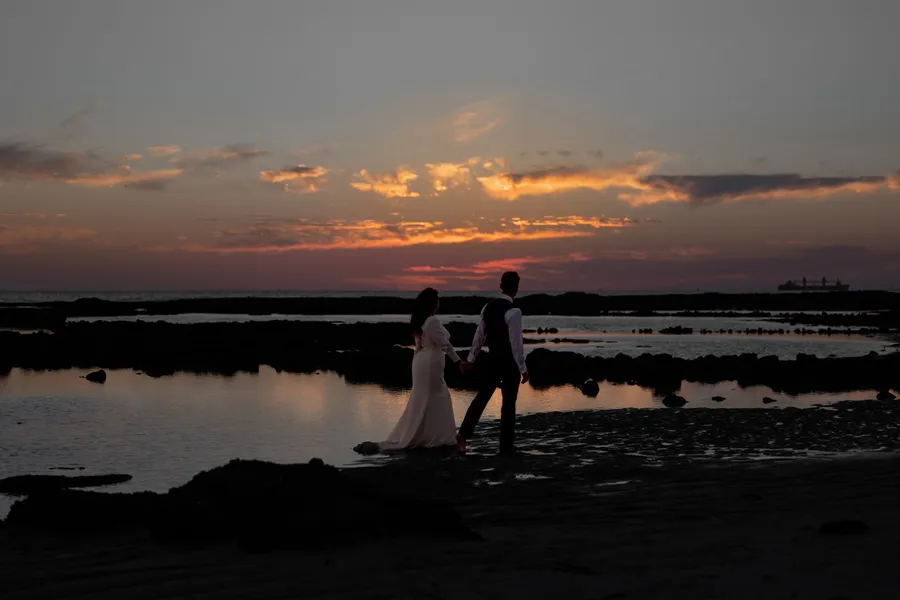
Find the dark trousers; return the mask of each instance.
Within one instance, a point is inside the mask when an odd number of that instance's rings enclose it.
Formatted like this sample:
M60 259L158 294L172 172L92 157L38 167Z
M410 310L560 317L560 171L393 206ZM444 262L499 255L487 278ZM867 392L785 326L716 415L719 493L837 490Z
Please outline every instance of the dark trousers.
M483 413L484 409L498 387L501 389L502 397L501 416L500 451L511 451L514 447L515 433L516 402L519 389L521 375L514 364L492 364L489 360L483 375L483 382L480 390L474 398L467 411L459 431L460 436L465 439L469 439L473 435L475 427Z

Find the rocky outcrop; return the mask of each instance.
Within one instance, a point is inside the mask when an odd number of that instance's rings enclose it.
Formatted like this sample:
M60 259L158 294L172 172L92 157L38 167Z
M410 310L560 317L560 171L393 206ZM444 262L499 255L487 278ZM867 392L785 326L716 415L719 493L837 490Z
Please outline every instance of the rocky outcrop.
M533 386L541 388L566 384L579 385L588 379L618 383L629 383L651 388L661 395L677 392L682 381L709 383L732 381L743 387L759 385L766 386L779 393L798 394L820 391L827 392L880 389L900 389L900 352L888 355L822 359L809 355L798 355L797 360L780 360L774 356L759 357L754 354L716 356L710 355L693 359L680 359L667 354L643 354L636 357L620 354L611 358L589 357L571 352L554 351L538 348L528 355L528 366Z
M349 476L315 458L307 464L283 465L257 461L234 460L224 466L200 473L187 483L166 493L106 494L91 492L61 491L36 493L14 505L3 525L6 530L76 536L146 531L159 543L204 544L236 543L245 550L260 551L293 548L313 548L390 537L415 537L461 539L478 539L445 502L406 494L395 494Z
M411 385L410 363L413 353L407 326L399 323L339 324L324 322L269 322L180 325L160 323L114 323L72 324L53 334L0 332L0 363L32 370L75 368L134 369L155 378L180 372L232 375L241 372L256 373L263 364L282 372L306 373L327 370L339 373L353 383L370 383L406 387ZM660 396L678 392L682 381L709 383L736 381L740 386L765 385L777 392L796 394L815 391L900 390L900 353L849 358L822 358L800 353L794 361L752 354L716 356L682 359L666 354L618 355L610 358L585 356L577 353L538 348L529 353L527 361L533 387L543 388L567 384L579 386L590 378L598 382L629 383L651 388ZM477 389L478 374L463 377L449 360L446 373L447 383L454 388ZM451 322L446 325L456 346L463 347L473 338L475 325Z

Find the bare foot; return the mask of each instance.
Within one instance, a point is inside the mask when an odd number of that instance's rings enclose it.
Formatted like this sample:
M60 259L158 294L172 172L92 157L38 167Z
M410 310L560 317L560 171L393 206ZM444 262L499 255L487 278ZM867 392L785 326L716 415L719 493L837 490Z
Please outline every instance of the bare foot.
M456 445L457 449L460 454L466 454L466 439L457 434L456 439Z

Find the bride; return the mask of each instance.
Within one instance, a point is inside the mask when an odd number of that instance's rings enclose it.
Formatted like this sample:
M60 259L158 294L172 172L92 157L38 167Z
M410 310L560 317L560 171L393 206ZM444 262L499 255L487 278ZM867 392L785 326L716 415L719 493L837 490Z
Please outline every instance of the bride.
M438 292L432 288L427 288L418 295L410 321L411 329L415 342L415 351L412 363L412 373L413 387L405 409L397 424L386 440L376 444L368 443L357 446L355 450L360 453L446 446L455 446L457 442L455 418L449 390L444 378L445 355L462 367L465 363L453 349L448 332L436 315L439 304Z

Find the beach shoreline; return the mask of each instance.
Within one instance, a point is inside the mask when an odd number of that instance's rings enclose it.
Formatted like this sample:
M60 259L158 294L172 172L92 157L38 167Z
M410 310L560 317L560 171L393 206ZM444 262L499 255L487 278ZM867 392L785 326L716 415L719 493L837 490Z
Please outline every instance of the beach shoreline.
M352 481L415 499L424 506L448 504L479 540L400 536L296 550L246 552L231 544L160 546L138 532L81 537L13 534L0 528L0 585L5 598L38 600L86 595L92 598L174 598L189 594L212 598L503 597L538 598L561 594L568 598L889 598L895 591L893 548L900 529L900 516L895 507L900 487L896 474L900 459L894 451L839 458L740 462L672 460L662 468L614 453L589 455L578 444L561 444L556 455L539 451L510 458L495 455L493 424L487 424L478 452L465 458L439 452L414 453L382 464L342 470ZM526 421L521 448L527 451L541 427ZM584 429L597 436L603 432L595 427Z

